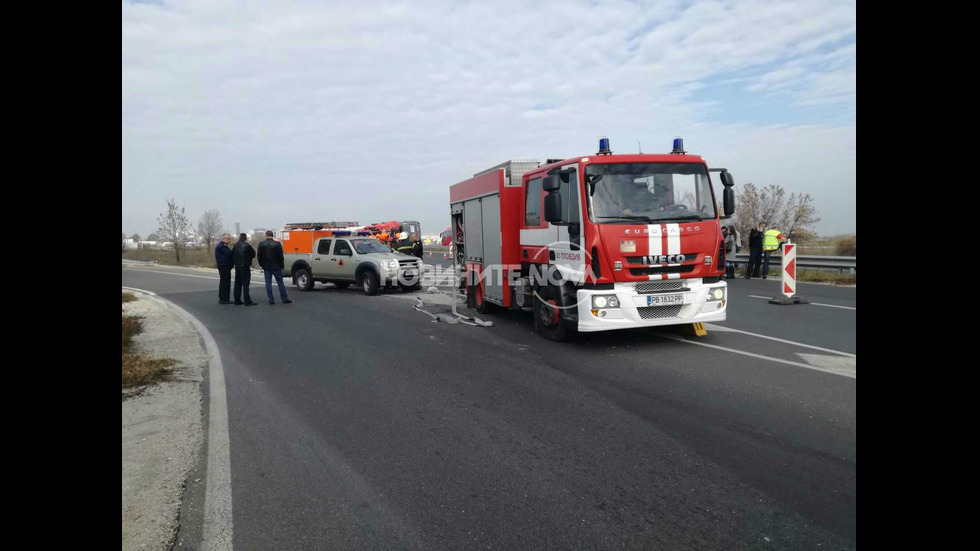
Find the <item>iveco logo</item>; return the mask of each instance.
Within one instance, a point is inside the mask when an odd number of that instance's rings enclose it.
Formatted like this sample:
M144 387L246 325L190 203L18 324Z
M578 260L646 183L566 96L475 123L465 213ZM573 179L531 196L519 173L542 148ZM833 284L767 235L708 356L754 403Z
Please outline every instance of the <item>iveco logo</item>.
M646 264L676 264L683 263L686 259L686 255L682 254L676 254L672 255L655 255L644 257Z

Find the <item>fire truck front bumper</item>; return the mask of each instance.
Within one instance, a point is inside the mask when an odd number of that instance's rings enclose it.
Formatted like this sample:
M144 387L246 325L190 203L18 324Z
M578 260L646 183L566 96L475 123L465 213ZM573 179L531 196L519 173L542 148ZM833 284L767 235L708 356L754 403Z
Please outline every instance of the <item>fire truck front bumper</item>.
M681 279L682 284L679 289L652 292L638 291L635 283L616 283L613 290L581 289L577 291L578 331L590 332L621 329L725 321L727 306L727 282L703 283L703 279Z

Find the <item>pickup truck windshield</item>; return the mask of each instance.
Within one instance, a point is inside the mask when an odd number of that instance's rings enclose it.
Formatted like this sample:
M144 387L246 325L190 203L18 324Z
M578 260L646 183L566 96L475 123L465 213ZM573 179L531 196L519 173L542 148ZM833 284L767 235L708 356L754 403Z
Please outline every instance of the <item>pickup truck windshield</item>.
M376 239L364 238L366 239L350 239L352 245L358 254L379 253L388 253L392 252L389 248Z
M716 213L706 167L699 163L615 163L611 164L593 164L586 167L586 188L591 198L590 216L595 223L621 223L654 222L676 220L696 220L715 219Z

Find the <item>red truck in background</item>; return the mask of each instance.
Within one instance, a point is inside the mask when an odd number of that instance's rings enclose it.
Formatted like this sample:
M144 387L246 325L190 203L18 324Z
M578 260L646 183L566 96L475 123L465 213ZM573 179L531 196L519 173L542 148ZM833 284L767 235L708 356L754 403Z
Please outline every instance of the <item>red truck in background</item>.
M506 161L449 188L454 262L463 273L468 305L483 314L496 307L533 310L536 331L551 340L564 340L576 331L583 332L721 321L726 319L727 285L724 279L725 253L710 172L720 172L725 218L735 211L734 181L727 169L710 169L702 157L685 153L682 140L676 138L670 154L612 154L607 137L602 139L597 155L560 160L534 161Z

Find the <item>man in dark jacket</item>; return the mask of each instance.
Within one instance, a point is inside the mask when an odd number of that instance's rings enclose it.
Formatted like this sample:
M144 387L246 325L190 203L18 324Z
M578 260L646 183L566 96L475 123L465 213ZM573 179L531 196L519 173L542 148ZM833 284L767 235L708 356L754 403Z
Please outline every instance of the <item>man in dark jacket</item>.
M231 250L228 246L231 238L230 234L224 234L215 249L215 259L219 275L219 304L230 304L229 296L230 292L231 270L233 263L233 254Z
M255 251L247 241L247 234L241 233L238 241L232 250L235 269L234 302L235 305L257 305L250 299L250 283L251 267L252 261L255 256ZM244 290L244 303L241 299Z
M266 289L270 305L275 304L271 283L272 278L275 277L279 290L281 299L283 304L288 304L293 302L288 297L284 283L282 274L284 269L284 254L281 244L273 239L274 233L270 230L265 232L266 238L258 247L258 263L264 272Z
M421 259L423 256L423 247L422 242L416 234L413 238L413 242L412 255L417 257Z
M752 229L749 236L749 242L750 252L749 259L746 271L746 279L753 277L758 278L762 260L762 255L763 241L765 230L765 223L760 223L757 229Z

